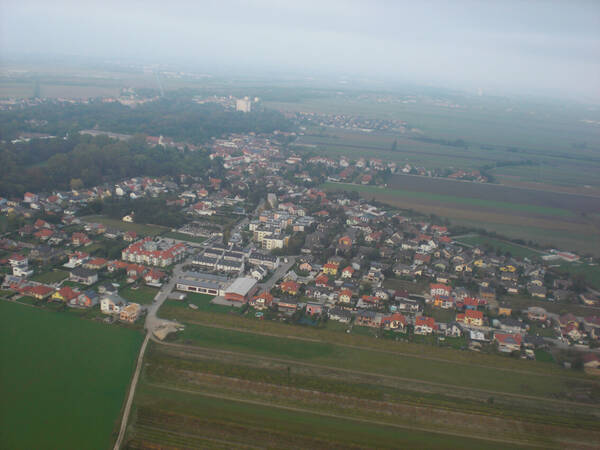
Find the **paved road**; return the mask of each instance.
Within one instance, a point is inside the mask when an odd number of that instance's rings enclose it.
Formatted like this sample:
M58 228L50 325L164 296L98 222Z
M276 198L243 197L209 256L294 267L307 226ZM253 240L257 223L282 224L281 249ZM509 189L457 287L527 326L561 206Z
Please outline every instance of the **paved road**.
M262 290L270 290L288 271L295 263L298 256L288 256L288 263L283 263L278 267L273 275L266 282L259 284L259 288L262 292Z
M122 444L126 432L128 419L131 409L139 377L142 367L144 355L147 347L148 342L152 337L154 330L163 325L177 323L167 320L158 318L157 313L160 307L174 288L176 280L181 272L183 266L191 263L192 257L188 257L185 261L175 266L174 270L169 282L163 285L156 295L152 304L147 309L147 313L144 326L146 331L146 335L140 350L138 357L135 371L131 382L127 399L123 413L121 424L118 437L115 443L114 450L119 450Z

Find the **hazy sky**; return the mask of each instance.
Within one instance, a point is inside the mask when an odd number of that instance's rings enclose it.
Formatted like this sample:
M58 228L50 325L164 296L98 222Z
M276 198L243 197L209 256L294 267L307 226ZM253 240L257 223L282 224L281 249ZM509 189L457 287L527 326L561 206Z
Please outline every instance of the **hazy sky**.
M227 67L237 72L265 69L291 73L367 76L427 84L512 91L546 92L596 100L600 100L600 0L528 1L376 1L306 0L134 1L62 1L0 0L0 56L22 53L81 55L95 57L133 58L150 62L185 63L206 72L216 67Z

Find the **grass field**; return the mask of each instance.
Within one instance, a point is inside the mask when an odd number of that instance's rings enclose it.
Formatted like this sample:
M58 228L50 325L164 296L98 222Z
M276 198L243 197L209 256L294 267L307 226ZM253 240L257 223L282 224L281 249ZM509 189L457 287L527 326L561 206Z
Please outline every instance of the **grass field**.
M200 346L240 352L249 352L264 356L309 361L313 363L355 370L368 371L434 383L440 383L452 386L468 386L487 390L552 398L559 396L569 396L575 385L580 388L591 381L583 377L571 374L565 379L548 376L537 379L535 384L531 384L531 376L525 373L510 372L510 376L505 372L494 368L448 361L433 360L410 356L396 356L392 359L387 353L379 353L373 350L351 349L323 342L311 342L196 325L188 324L178 338L179 342L192 342ZM593 383L589 387L595 386L593 395L600 399L600 387Z
M58 282L63 280L69 277L69 273L65 271L61 270L52 270L47 272L36 274L32 277L32 280L42 283L47 283L49 284Z
M530 248L512 243L508 241L481 235L470 235L454 239L457 241L471 246L489 247L495 251L499 251L503 253L509 252L512 256L520 258L530 258L528 259L539 258L543 253L543 252Z
M207 448L216 445L232 448L239 448L252 445L287 449L292 442L301 448L361 447L384 448L420 447L426 442L427 448L446 448L450 446L467 449L502 448L499 444L481 440L395 427L383 424L364 423L350 418L330 417L308 411L301 411L231 399L219 398L191 392L179 392L154 386L139 391L137 399L137 410L136 433L130 446L134 448L138 445L144 446L157 441L180 447ZM190 425L186 427L176 425L177 420Z
M168 231L168 232L162 234L163 237L170 238L185 241L193 243L199 243L197 244L204 242L207 238L191 236L184 233L181 233L172 231Z
M83 216L82 220L93 223L101 223L108 227L111 227L123 231L133 231L144 236L155 236L164 232L167 228L162 226L133 223L129 223L99 215Z
M119 291L119 293L123 298L132 302L143 304L149 304L153 302L155 297L158 292L159 288L144 285L140 285L135 289L130 286L124 288Z
M237 314L225 314L203 311L196 311L178 306L173 306L164 304L159 311L159 316L165 318L196 325L216 326L263 335L279 336L283 338L315 341L331 345L349 345L368 350L386 351L391 353L418 357L422 355L433 358L454 363L463 363L469 365L480 365L486 367L526 370L541 374L548 374L577 376L577 373L567 372L557 367L552 368L514 359L490 355L444 349L430 346L376 339L364 336L343 333L344 329L328 329L296 326L277 322L255 319L251 317L243 317Z
M583 263L570 263L564 262L559 265L556 269L559 273L563 273L573 275L580 275L584 276L587 281L596 289L600 289L600 266Z
M51 312L2 301L0 305L0 370L2 406L0 406L0 432L3 448L70 449L105 449L110 447L139 347L143 337L139 332L80 319L72 315Z

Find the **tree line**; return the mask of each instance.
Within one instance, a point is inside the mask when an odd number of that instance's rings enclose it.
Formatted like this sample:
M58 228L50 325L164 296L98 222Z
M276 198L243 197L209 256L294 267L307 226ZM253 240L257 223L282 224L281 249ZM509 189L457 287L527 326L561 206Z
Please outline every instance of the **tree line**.
M152 147L147 145L143 136L136 136L127 141L115 141L103 136L94 137L76 134L64 139L33 140L29 142L16 144L6 143L0 144L0 196L11 197L20 197L25 191L40 192L64 191L73 188L88 187L116 181L136 176L156 176L175 175L180 173L199 176L209 167L209 160L206 152L182 152L172 148Z
M106 103L99 100L91 101L87 104L78 104L62 103L51 101L18 110L0 111L0 139L5 140L15 139L22 131L32 131L46 133L57 136L64 136L75 133L83 129L97 128L106 131L129 134L164 135L176 140L199 144L207 142L210 138L228 133L245 133L250 132L269 133L275 130L289 131L293 125L280 112L269 109L247 113L229 111L217 104L198 104L186 98L175 97L161 99L132 108L116 103Z

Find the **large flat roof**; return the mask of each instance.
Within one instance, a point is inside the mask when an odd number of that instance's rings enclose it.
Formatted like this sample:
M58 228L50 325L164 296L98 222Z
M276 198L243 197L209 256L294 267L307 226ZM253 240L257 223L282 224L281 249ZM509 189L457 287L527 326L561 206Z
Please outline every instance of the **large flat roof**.
M246 296L255 286L257 284L257 280L253 278L245 277L241 277L236 279L226 291L226 293L235 294L242 296Z

